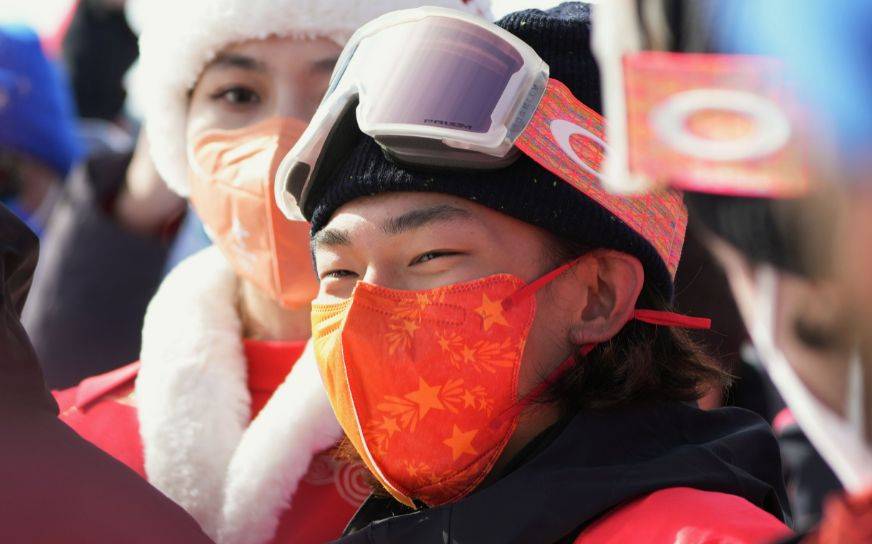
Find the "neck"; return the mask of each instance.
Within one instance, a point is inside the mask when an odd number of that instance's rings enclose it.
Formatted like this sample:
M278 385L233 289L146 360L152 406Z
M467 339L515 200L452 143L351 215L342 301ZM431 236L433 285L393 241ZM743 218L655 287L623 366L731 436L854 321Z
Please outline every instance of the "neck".
M556 405L534 403L521 414L517 428L504 449L484 483L487 484L501 477L505 469L525 447L543 432L560 419L560 411Z
M246 280L242 279L240 283L239 296L239 310L243 328L243 334L246 339L291 342L308 340L311 334L310 305L295 309L288 309L284 308Z

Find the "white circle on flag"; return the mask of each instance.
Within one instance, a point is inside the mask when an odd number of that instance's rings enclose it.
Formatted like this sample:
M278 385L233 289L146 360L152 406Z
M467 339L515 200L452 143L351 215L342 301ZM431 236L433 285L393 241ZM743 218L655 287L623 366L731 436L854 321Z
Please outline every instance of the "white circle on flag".
M728 162L764 158L784 148L791 137L791 125L785 114L777 104L765 98L746 91L717 89L694 89L673 95L652 110L649 115L651 126L662 141L680 153L705 160ZM687 121L695 114L705 111L719 111L730 112L749 117L753 122L753 130L746 136L730 140L712 140L694 134L688 130Z

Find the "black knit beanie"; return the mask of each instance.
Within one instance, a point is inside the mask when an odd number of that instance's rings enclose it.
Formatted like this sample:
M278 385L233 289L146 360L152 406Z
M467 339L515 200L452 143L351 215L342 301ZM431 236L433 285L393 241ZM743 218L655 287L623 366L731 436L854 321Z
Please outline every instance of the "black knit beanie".
M358 139L346 157L336 157L336 169L325 177L320 187L313 187L305 214L311 220L313 233L322 229L341 206L360 197L389 192L437 192L465 198L589 247L613 249L637 256L645 268L646 284L670 301L673 295L673 282L666 265L651 244L603 207L524 155L509 166L498 170L451 170L437 171L398 165L389 158L374 140L358 131ZM591 24L589 7L585 4L568 2L546 11L531 9L510 14L496 23L529 44L550 67L550 77L564 83L580 101L597 111L601 111L599 71L589 45Z

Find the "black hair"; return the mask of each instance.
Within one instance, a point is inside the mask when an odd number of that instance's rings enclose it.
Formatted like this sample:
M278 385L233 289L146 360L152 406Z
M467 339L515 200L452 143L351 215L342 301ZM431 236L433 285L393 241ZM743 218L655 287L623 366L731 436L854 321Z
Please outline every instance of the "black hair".
M638 402L663 401L696 401L714 388L726 388L730 380L729 374L683 329L653 325L633 320L628 323L620 332L607 342L601 343L586 356L579 356L576 364L549 388L547 394L539 401L556 404L566 416L585 409L601 409L620 406ZM646 283L637 304L638 308L672 311L671 304ZM558 262L567 262L584 254L587 249L573 241L561 240L554 256Z
M831 244L837 214L830 204L830 200L817 194L795 199L776 199L726 196L698 193L686 193L685 198L690 213L694 215L703 229L703 236L714 235L729 243L754 264L769 264L783 271L810 278L817 278L827 273L827 249Z

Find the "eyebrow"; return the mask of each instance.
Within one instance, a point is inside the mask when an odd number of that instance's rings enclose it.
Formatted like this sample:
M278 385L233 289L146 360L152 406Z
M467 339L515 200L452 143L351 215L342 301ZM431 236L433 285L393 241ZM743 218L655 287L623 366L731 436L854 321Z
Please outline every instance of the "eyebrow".
M351 244L349 235L347 231L337 229L325 228L315 234L311 243L311 247L313 251L320 247L328 247L347 246Z
M459 219L466 219L472 216L471 212L449 205L439 205L408 212L400 216L391 218L385 221L382 225L383 232L390 235L396 235L428 225L437 222L444 222Z
M438 205L427 208L411 211L399 216L388 219L382 225L382 231L390 235L397 235L432 223L471 218L472 214L465 210L449 205ZM326 228L316 233L312 240L311 247L313 251L321 247L351 246L350 234L345 230L330 228Z
M220 53L208 64L204 71L214 68L231 68L262 72L267 72L267 64L248 56L232 53Z
M339 56L332 56L311 63L311 71L325 71L332 72L335 66L339 59Z

